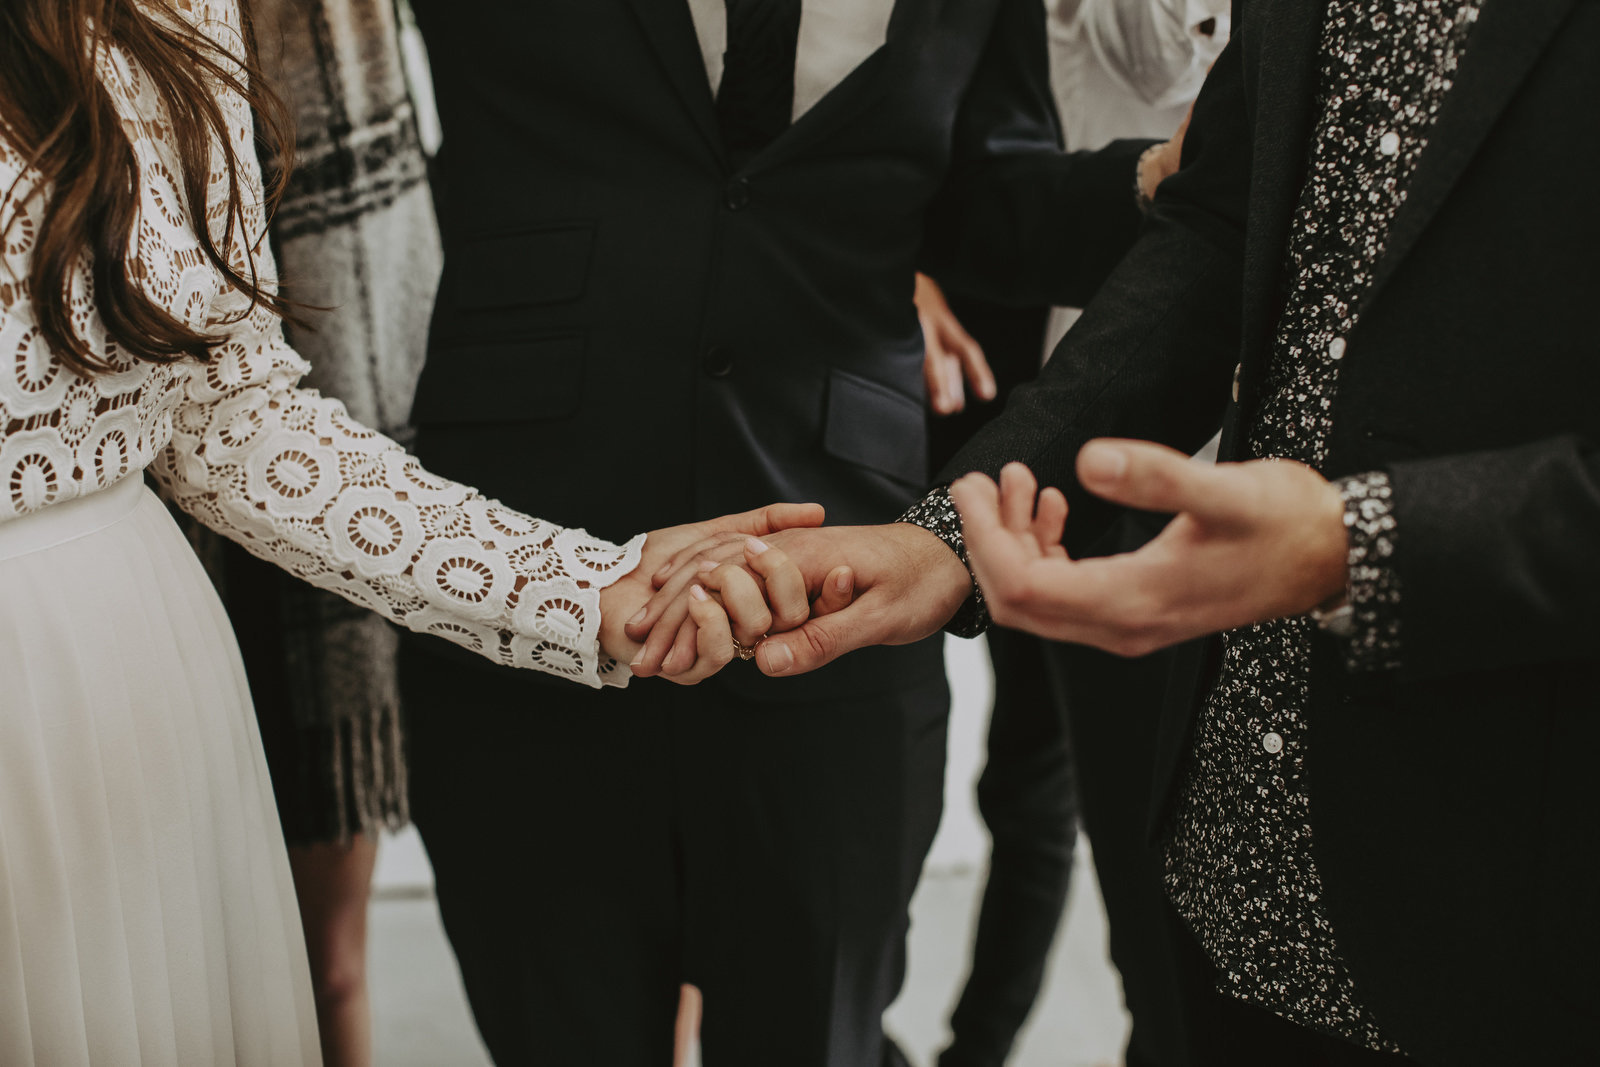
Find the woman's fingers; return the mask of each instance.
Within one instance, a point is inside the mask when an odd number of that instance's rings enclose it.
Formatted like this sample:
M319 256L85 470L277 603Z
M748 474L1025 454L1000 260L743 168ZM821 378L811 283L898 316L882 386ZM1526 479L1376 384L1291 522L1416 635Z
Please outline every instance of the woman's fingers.
M698 629L693 617L693 607L692 602L689 606L689 616L680 627L668 653L662 662L660 669L661 675L670 679L674 676L683 674L695 665L697 658ZM691 589L691 594L700 587L694 585Z
M652 585L658 589L662 588L668 579L697 557L708 556L729 545L742 545L749 535L721 532L698 541L675 553L652 574Z
M690 625L694 627L696 635L696 658L691 668L669 679L679 684L694 684L715 673L731 662L735 654L732 633L726 612L699 585L691 587L689 598Z
M784 632L802 625L812 612L805 577L788 555L758 539L751 538L745 542L745 562L761 581L770 613L769 627L762 632Z
M723 549L721 553L709 548L703 554L683 556L678 567L660 581L653 580L656 591L644 607L625 625L625 633L633 641L647 644L647 638L653 634L671 605L677 604L681 606L689 585L705 571L713 568L721 562L718 556L735 558L746 538L740 537L716 546Z
M658 593L646 610L660 602L660 610L652 613L652 623L642 648L629 667L636 676L649 677L659 673L666 658L674 646L679 631L689 615L688 586L693 580L693 576L686 576L681 592L677 595L669 595L667 589Z
M680 674L692 661L688 653L697 640L683 631L689 628L691 590L698 585L717 593L730 620L730 629L744 644L752 645L770 632L779 632L799 626L810 616L811 607L804 575L785 553L756 539L745 538L738 542L719 543L715 550L684 560L627 627L630 636L644 645L631 667L635 675ZM736 553L743 553L744 562L738 561Z
M745 645L752 646L772 631L773 617L762 589L754 576L741 565L729 563L701 575L701 583L705 589L719 594L733 634Z

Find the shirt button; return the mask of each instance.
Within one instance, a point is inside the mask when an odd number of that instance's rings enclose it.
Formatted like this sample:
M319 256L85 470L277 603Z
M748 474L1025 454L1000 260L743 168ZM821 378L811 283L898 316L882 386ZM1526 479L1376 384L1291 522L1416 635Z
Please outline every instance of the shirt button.
M1347 349L1347 344L1345 338L1336 338L1329 344L1327 352L1329 357L1334 360L1341 360Z
M704 372L710 377L719 378L726 377L731 373L734 363L733 356L730 350L721 346L712 346L706 350L702 364Z
M1269 754L1275 755L1282 751L1284 742L1282 736L1275 732L1267 732L1262 739L1262 747Z
M1232 400L1237 403L1240 396L1240 385L1242 374L1242 362L1236 366L1233 376L1231 390Z
M747 178L741 176L732 179L724 189L724 202L729 211L740 211L749 205L751 198L750 184Z
M1400 145L1399 135L1393 131L1388 131L1381 136L1379 143L1379 152L1385 156L1394 156L1398 153Z

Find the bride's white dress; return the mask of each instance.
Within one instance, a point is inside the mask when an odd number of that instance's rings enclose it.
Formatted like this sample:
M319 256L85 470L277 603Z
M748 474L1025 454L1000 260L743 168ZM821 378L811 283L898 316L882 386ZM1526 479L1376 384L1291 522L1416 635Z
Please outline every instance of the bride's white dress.
M394 443L351 420L339 403L295 386L306 368L264 310L239 318L242 303L197 251L195 209L185 203L159 103L138 70L113 51L100 71L124 118L143 175L133 277L174 316L227 337L211 363L159 366L131 361L105 336L86 259L74 279L74 327L115 369L88 379L70 372L40 340L25 280L47 189L40 189L0 127L0 248L0 1064L301 1064L319 1062L308 972L288 867L238 653L225 616L186 542L141 478L146 469L183 508L252 551L413 629L438 634L505 664L545 670L591 685L626 683L627 671L598 650L599 590L635 568L643 538L621 547L525 516L424 471ZM233 0L176 0L177 11L238 54L239 16ZM242 99L222 99L250 198L260 201L251 118ZM215 174L207 216L215 233L225 184ZM243 241L264 235L258 202L246 214ZM272 265L263 241L254 262L270 278Z

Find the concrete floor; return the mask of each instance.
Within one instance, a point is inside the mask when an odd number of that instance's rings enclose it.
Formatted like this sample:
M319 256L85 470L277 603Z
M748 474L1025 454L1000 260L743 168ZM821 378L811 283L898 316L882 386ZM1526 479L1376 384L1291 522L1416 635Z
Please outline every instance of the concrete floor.
M391 891L376 898L371 911L371 975L377 1045L376 1062L382 1067L483 1067L489 1063L473 1028L454 963L429 893ZM1041 1001L1021 1038L1011 1067L1100 1067L1118 1063L1127 1028L1118 979L1106 960L1104 917L1087 852L1081 851L1072 897ZM888 1025L918 1067L928 1067L948 1036L944 1023L964 975L980 879L974 871L958 869L926 876L914 902L908 983L888 1015Z

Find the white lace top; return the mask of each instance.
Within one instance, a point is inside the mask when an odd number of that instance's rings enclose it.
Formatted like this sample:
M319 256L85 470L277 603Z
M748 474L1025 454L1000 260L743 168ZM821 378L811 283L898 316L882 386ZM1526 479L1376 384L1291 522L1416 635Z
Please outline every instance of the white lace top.
M435 633L506 665L544 670L595 686L626 683L629 672L598 649L599 591L637 566L644 536L622 547L514 512L464 486L432 476L392 441L352 420L340 402L296 385L309 367L284 341L276 316L261 309L234 323L245 301L198 252L194 215L181 193L180 170L157 97L126 57L110 52L101 62L101 77L117 101L142 171L140 217L131 275L175 317L226 338L211 362L161 366L130 360L109 340L96 309L88 256L73 277L74 327L115 369L89 379L76 375L52 355L36 330L27 281L44 196L17 148L0 133L0 204L0 523L97 491L149 469L173 500L208 526L297 575L420 632ZM243 100L230 93L223 102L247 200L243 240L260 240L253 252L257 271L270 278L274 269L265 240L251 115ZM168 0L174 9L239 55L239 16L234 0ZM213 170L208 223L220 244L226 181L219 165ZM234 262L244 262L245 248L224 248Z

